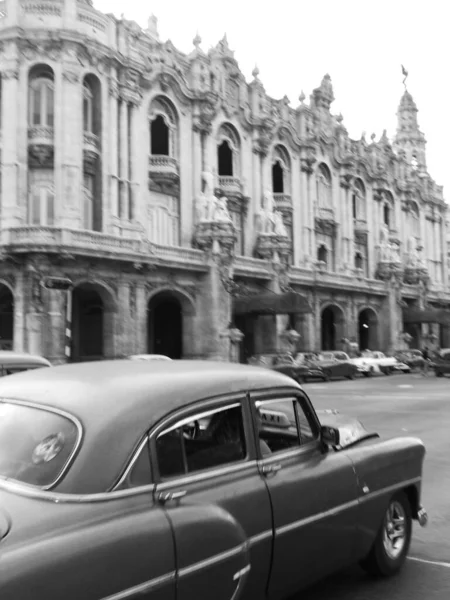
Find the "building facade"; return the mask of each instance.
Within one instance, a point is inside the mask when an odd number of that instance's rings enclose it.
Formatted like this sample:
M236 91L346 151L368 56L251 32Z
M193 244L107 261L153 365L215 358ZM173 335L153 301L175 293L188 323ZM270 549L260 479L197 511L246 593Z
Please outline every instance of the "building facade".
M287 97L277 101L267 95L256 68L251 83L247 83L225 38L206 54L197 35L190 55L179 52L170 41L160 41L154 16L144 31L135 23L98 12L89 0L5 0L0 9L1 128L0 269L0 346L39 353L58 363L65 361L68 329L71 360L119 356L139 352L161 352L171 356L245 360L252 354L279 349L325 349L358 347L387 350L406 345L450 346L446 208L442 191L427 172L424 136L418 126L416 105L406 89L399 106L397 137L350 140L341 115L332 114L333 88L327 74L308 101L302 93L298 107L292 108ZM47 277L68 277L74 285L69 292L44 287Z

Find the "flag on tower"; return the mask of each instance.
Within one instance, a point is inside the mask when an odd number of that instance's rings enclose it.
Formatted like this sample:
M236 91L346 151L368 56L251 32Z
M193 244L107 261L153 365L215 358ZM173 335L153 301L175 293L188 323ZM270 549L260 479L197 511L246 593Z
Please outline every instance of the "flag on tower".
M408 76L408 72L404 66L402 65L401 64L402 72L402 73L404 77L403 82L404 87L405 85L405 90L406 88L406 83L405 83Z

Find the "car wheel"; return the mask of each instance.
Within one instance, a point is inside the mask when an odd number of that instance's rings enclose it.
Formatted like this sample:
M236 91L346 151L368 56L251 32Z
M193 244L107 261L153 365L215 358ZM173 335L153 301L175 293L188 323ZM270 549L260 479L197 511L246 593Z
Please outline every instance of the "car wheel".
M323 377L323 381L325 381L325 382L329 381L330 377L330 372L328 371L324 371Z
M353 380L354 378L354 373L352 372L348 374L347 377L349 380Z
M443 373L438 371L436 371L436 376L439 377L443 377Z
M297 379L297 383L301 384L305 382L305 377L303 376L298 376Z
M412 519L410 503L405 493L401 492L393 496L390 501L381 526L371 550L366 559L361 562L361 566L368 572L374 575L386 577L393 575L401 569L405 561L410 546L412 530Z

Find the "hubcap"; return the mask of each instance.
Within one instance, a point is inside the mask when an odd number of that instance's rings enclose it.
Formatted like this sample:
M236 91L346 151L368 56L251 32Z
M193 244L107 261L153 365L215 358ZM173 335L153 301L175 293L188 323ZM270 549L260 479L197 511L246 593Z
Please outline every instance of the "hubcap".
M393 501L389 506L385 518L383 533L383 542L385 550L390 559L396 560L401 554L404 548L406 541L406 515L403 506L397 501Z

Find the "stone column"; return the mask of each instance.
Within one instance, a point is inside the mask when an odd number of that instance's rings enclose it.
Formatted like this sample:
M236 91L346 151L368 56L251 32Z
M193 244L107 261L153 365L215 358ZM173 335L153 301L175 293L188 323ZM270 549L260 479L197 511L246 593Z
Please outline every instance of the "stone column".
M302 165L300 173L300 200L298 209L300 226L299 232L301 248L300 251L300 264L304 264L310 256L309 237L309 230L308 226L309 222L308 209L308 175Z
M129 212L128 175L128 124L127 103L123 99L120 103L120 183L120 211L119 215L121 219L125 221L128 220Z
M25 352L25 317L26 295L26 275L23 270L17 270L15 277L14 298L14 314L13 337L13 350L17 352Z
M446 237L447 231L446 232L445 213L440 224L440 250L441 262L442 284L446 290L448 286L448 261L447 254L448 256L447 247L447 241Z
M292 188L291 199L293 211L292 218L292 229L293 261L293 265L300 265L304 259L303 236L303 232L302 228L304 223L303 216L303 209L302 178L298 159L293 157L292 182Z
M60 219L61 226L69 228L79 228L82 222L83 206L83 143L84 137L82 116L83 112L83 103L81 72L80 67L62 65L62 72L56 72L55 101L56 112L55 117L55 155L54 166L56 197L59 201Z
M46 345L45 356L54 364L61 364L66 362L65 351L65 320L66 314L67 292L54 290L46 290L47 324Z
M136 308L134 314L134 318L136 326L135 331L135 342L133 352L138 353L148 353L148 317L147 294L145 284L144 282L139 282L136 286Z
M115 351L118 356L124 355L125 356L131 353L129 347L130 343L130 339L135 337L134 324L131 313L134 308L131 301L130 286L127 281L121 281L118 286L118 313L116 318L115 341Z
M2 159L1 222L2 230L19 225L18 205L20 168L18 156L18 132L19 116L18 109L19 87L19 68L17 64L9 64L1 73L2 83L2 120Z
M109 130L108 135L109 145L108 149L105 149L104 155L106 158L106 150L109 155L109 189L112 222L110 230L114 235L119 233L117 220L120 218L119 193L119 140L118 121L119 117L118 110L118 101L119 95L117 82L114 78L110 83L109 92Z
M40 285L40 275L34 267L29 265L26 272L25 279L26 298L25 305L25 350L30 353L35 354L44 354L43 341L43 327L45 324L45 316L43 312L43 304L42 289Z

